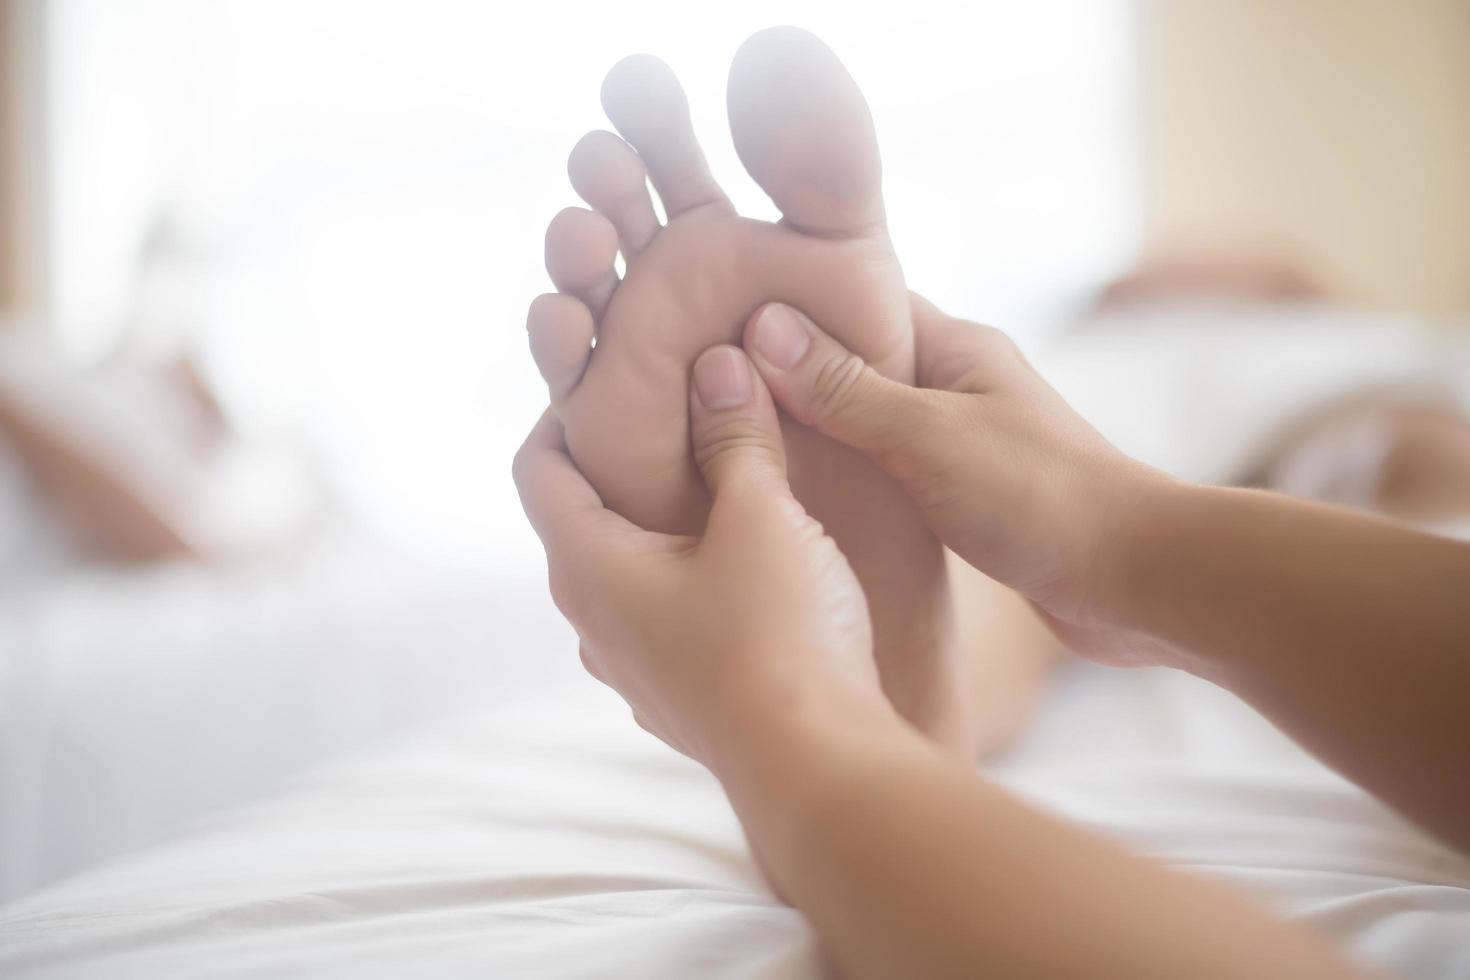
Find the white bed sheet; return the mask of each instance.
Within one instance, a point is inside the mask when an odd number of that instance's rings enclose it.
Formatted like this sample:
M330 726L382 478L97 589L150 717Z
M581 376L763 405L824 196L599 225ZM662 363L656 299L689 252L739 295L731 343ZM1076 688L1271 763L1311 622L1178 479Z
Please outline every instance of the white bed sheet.
M555 624L515 626L545 603L538 576L492 615L500 627L494 663L560 667L566 679L561 693L501 708L396 752L323 771L274 801L209 819L187 834L0 908L0 976L20 978L129 977L437 976L806 978L821 975L821 959L802 917L772 899L751 864L735 821L710 777L636 729L617 700L575 676L573 646ZM1418 978L1470 977L1470 862L1431 841L1307 757L1232 697L1190 678L1165 672L1110 672L1078 665L1063 679L1025 740L990 773L1023 795L1146 854L1248 891L1281 914L1323 928L1366 960ZM1279 420L1310 401L1362 385L1433 378L1421 339L1400 331L1348 335L1310 316L1273 323L1242 345L1237 323L1207 318L1186 330L1176 317L1102 327L1041 360L1045 372L1122 446L1189 479L1226 480Z
M1470 332L1431 329L1410 319L1311 306L1237 310L1218 310L1169 307L1108 315L1087 323L1037 353L1035 365L1079 413L1128 454L1192 482L1217 483L1236 482L1285 423L1303 411L1367 389L1442 390L1457 394L1470 407Z
M19 980L74 978L403 977L617 977L808 978L823 975L820 954L802 916L775 900L760 881L732 815L711 777L634 727L620 703L587 682L553 698L498 710L397 751L321 772L279 799L210 819L188 834L0 908L0 975ZM1361 958L1417 978L1470 976L1470 862L1433 842L1306 757L1235 699L1188 677L1161 672L1115 672L1079 665L1067 673L1030 735L991 773L1019 793L1145 853L1245 890L1281 913L1328 931Z
M292 775L535 686L542 660L521 655L539 645L565 641L570 634L546 595L540 562L472 563L432 560L354 537L325 544L287 560L241 566L182 565L139 569L76 566L0 589L0 901L163 836L201 814L275 793Z

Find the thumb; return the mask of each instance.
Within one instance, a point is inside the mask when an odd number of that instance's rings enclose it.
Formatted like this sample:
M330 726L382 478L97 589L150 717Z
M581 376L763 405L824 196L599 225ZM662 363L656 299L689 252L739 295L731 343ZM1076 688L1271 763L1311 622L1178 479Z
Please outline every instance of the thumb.
M733 492L752 500L768 499L773 491L789 497L783 445L777 415L768 390L741 349L726 345L707 349L695 362L690 397L691 440L694 458L716 503Z
M745 346L776 402L796 420L880 460L894 447L912 440L928 423L928 404L921 390L883 377L796 310L776 302L759 309L746 326Z

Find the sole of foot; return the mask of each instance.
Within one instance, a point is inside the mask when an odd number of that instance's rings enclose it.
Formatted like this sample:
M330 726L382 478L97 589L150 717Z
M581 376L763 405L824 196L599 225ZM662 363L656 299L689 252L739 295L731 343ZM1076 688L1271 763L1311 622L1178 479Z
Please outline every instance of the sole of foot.
M614 66L602 88L602 103L617 132L589 132L574 148L567 166L573 187L590 207L565 209L552 220L546 234L546 266L557 291L534 301L527 319L531 345L574 459L609 506L646 528L697 534L710 503L689 451L687 385L692 362L711 345L740 342L750 316L766 302L779 301L800 308L878 370L897 380L914 381L914 343L909 294L886 229L878 148L871 115L859 88L834 54L817 37L793 28L773 28L743 44L730 70L728 103L732 134L741 162L784 215L776 224L741 218L713 177L694 133L684 93L669 67L653 56L635 55ZM843 549L870 598L878 663L887 693L901 713L936 740L967 755L1000 739L977 711L974 647L983 638L959 635L955 603L969 588L898 486L868 459L785 419L791 486ZM651 182L668 218L659 222L649 191ZM620 252L627 272L620 279L614 265Z

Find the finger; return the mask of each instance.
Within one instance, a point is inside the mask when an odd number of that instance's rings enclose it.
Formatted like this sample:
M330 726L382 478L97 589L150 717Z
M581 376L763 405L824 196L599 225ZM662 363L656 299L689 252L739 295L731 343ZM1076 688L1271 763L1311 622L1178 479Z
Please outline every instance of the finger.
M911 316L916 338L917 383L920 387L948 391L982 393L1003 387L1018 367L1033 371L1010 337L995 328L949 316L918 294L911 293Z
M733 346L723 345L706 350L695 362L690 397L690 420L693 455L718 507L722 496L740 495L755 501L770 498L772 494L789 497L783 445L777 416L770 394L743 351Z
M629 541L648 534L604 506L599 496L574 464L566 450L561 424L548 408L514 458L513 475L526 514L547 551L548 563L554 577L563 569L578 570L589 565L589 559L612 556L627 550Z
M929 426L936 409L924 391L882 377L798 311L774 302L758 310L746 325L744 346L777 403L794 419L881 460L886 453Z

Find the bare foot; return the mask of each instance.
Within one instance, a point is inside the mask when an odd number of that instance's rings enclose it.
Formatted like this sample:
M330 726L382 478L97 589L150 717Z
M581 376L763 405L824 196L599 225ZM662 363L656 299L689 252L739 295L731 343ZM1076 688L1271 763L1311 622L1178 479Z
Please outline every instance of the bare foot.
M650 56L630 56L612 70L603 86L603 106L621 134L590 132L574 149L568 166L574 188L596 210L568 209L555 216L546 235L546 264L559 293L537 298L528 317L531 345L575 460L610 506L641 525L669 532L695 532L703 527L709 500L688 452L687 381L694 358L713 344L739 342L748 317L765 302L780 301L802 309L888 377L914 381L914 337L904 279L886 230L877 144L868 108L858 88L834 54L813 36L791 27L756 34L739 50L730 73L728 110L740 159L784 214L779 225L739 217L710 173L692 129L685 96L666 64ZM791 481L799 498L836 539L861 579L872 608L879 666L888 695L903 714L935 739L967 754L994 741L994 725L977 716L972 640L958 636L954 580L941 547L897 486L868 460L795 424L785 424ZM660 226L650 201L645 174L662 199L669 221ZM628 270L621 282L613 269L620 250Z

